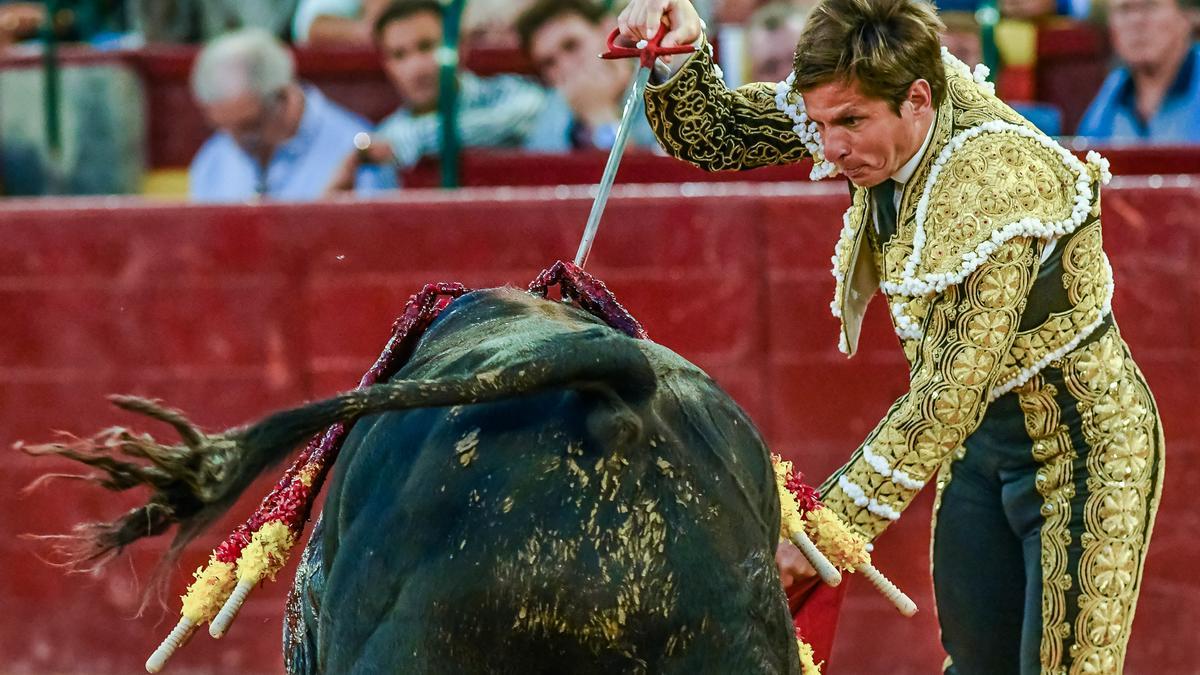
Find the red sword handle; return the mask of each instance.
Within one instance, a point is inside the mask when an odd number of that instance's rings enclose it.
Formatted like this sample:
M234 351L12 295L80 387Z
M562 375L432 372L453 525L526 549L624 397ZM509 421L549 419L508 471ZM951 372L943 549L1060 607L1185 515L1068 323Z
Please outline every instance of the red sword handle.
M620 35L619 29L614 29L607 38L607 51L599 56L604 59L618 59L638 57L642 67L652 68L656 59L661 55L684 54L694 52L695 48L689 45L670 47L662 47L661 43L668 31L668 26L662 23L657 33L640 48L621 47L616 45L615 41Z

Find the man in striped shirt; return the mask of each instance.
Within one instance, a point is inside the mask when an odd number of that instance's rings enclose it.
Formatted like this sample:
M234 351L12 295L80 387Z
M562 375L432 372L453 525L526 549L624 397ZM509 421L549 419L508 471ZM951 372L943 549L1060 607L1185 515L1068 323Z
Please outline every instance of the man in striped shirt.
M360 163L392 163L400 170L410 168L423 157L437 155L440 149L440 121L438 115L438 62L436 53L443 41L442 6L437 0L399 0L381 14L374 27L374 37L383 59L384 69L405 103L378 126L367 148L348 157L339 178L332 187L339 190L349 184L346 180ZM512 75L481 77L463 70L459 74L459 102L458 127L463 147L520 147L534 128L533 123L546 102L547 94L542 87L524 78Z

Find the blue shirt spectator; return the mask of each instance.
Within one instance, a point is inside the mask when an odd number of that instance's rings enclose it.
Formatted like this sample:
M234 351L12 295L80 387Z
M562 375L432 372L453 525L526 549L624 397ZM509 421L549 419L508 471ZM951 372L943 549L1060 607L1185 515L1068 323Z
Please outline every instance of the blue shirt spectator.
M299 201L319 198L330 184L339 160L354 149L353 140L355 134L371 129L368 121L328 100L315 87L305 86L304 91L304 111L296 133L275 149L265 168L241 147L228 132L218 132L207 140L194 159L189 170L189 189L192 200L203 202L239 202L261 197L279 200ZM365 166L358 169L356 188L360 193L396 187L395 172L390 167Z
M1197 67L1200 46L1193 43L1155 113L1147 120L1138 111L1136 86L1129 67L1120 67L1109 75L1083 117L1078 130L1080 136L1122 143L1200 143L1200 71Z
M1077 131L1079 136L1115 143L1183 143L1200 141L1200 78L1197 72L1197 47L1193 38L1191 9L1186 9L1182 3L1192 4L1192 0L1109 0L1107 15L1110 42L1122 66L1110 74L1086 112Z

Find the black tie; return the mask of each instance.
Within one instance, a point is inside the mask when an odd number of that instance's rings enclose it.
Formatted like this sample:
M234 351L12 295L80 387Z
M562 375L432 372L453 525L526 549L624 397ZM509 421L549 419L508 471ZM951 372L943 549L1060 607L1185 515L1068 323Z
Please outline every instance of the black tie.
M871 189L875 219L879 240L881 244L888 242L895 233L897 214L894 199L896 184L893 180L889 179Z

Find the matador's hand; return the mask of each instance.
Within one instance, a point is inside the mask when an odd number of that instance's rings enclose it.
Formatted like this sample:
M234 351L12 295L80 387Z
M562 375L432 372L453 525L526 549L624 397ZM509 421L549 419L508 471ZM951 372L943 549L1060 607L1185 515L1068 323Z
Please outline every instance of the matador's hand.
M819 581L816 571L801 551L789 542L780 540L776 552L776 562L782 585L787 596L791 598L802 593Z
M640 40L649 40L657 33L661 23L665 23L672 28L664 37L661 43L663 47L669 47L693 44L701 35L703 28L702 22L696 10L688 0L632 0L618 16L618 25L621 35L627 42L628 47Z

